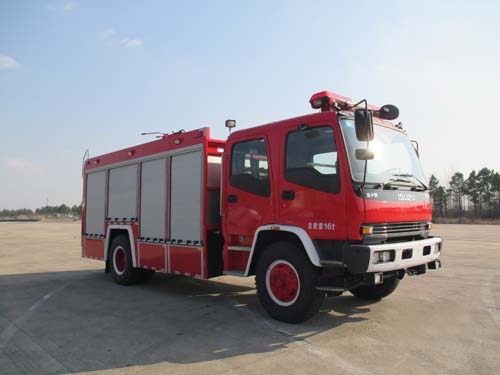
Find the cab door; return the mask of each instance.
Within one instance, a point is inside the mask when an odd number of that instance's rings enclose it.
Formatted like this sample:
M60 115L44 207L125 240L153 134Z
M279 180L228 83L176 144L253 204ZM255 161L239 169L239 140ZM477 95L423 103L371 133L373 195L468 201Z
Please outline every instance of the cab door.
M283 143L282 154L284 161L281 165L279 183L279 222L288 225L297 226L307 231L310 237L314 239L338 239L345 238L346 233L345 192L346 181L342 180L341 176L338 147L339 143L332 124L325 122L306 124L291 123L282 129L281 138Z
M267 136L257 134L248 139L234 142L230 147L230 151L224 161L225 165L226 188L223 194L224 203L223 208L225 231L225 241L226 251L232 252L225 259L225 269L242 269L244 261L248 256L255 232L259 226L272 222L274 209L272 197L273 193L271 186L271 176L269 144ZM241 264L227 264L231 259L241 259ZM235 252L248 252L244 255Z

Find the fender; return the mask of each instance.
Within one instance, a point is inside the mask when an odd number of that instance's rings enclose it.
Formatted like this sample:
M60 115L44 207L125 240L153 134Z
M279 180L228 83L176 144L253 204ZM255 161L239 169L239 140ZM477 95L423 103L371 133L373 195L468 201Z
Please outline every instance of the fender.
M109 251L110 242L109 244L110 235L111 231L116 229L125 230L128 232L130 247L131 247L133 267L136 268L137 264L135 252L135 242L133 237L133 233L132 226L130 225L117 225L113 224L108 226L107 230L105 248L105 254L104 259L105 263L108 259Z
M260 232L265 231L280 231L289 232L294 234L298 237L302 244L307 254L309 259L314 266L321 267L320 260L319 256L315 247L311 239L307 233L303 228L294 226L280 225L276 224L272 224L259 227L255 234L247 264L246 270L244 276L248 276L254 253L257 241L259 237Z

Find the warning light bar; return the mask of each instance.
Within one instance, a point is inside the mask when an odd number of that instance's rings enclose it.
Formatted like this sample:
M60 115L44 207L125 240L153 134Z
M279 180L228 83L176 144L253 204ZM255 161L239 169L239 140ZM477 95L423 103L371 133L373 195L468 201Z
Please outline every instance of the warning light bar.
M373 113L373 116L388 120L395 120L399 115L399 109L393 105L386 105L379 107L369 104L364 100L356 104L350 98L327 91L322 91L312 95L309 101L313 109L321 109L321 112L327 112L333 110L346 110L356 108L358 104L365 102L366 108Z
M310 100L310 103L313 109L321 109L322 112L329 111L334 107L339 110L346 109L354 104L350 98L337 94L327 91L324 91L313 94Z

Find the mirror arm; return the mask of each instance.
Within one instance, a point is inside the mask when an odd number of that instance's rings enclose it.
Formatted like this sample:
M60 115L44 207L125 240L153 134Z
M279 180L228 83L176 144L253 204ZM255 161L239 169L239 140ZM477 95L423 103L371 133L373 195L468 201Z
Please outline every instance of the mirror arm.
M361 192L364 187L366 182L367 168L368 164L368 160L365 160L365 164L364 168L363 179L362 183L360 187L360 190ZM370 141L371 140L367 139L367 147L365 148L369 149L369 145Z
M347 108L348 109L356 108L359 105L363 103L365 104L365 108L367 111L368 107L367 108L368 104L366 99L364 99L360 101Z

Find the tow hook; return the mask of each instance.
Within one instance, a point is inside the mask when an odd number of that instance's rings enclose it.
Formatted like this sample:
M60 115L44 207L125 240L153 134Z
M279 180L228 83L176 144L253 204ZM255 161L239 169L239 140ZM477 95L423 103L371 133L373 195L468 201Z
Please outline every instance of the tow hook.
M428 263L427 265L429 269L437 269L441 268L441 261L438 259L437 259L433 261Z
M422 264L424 265L421 265L413 267L407 269L406 272L409 276L413 276L422 274L426 273L427 268L426 264Z

